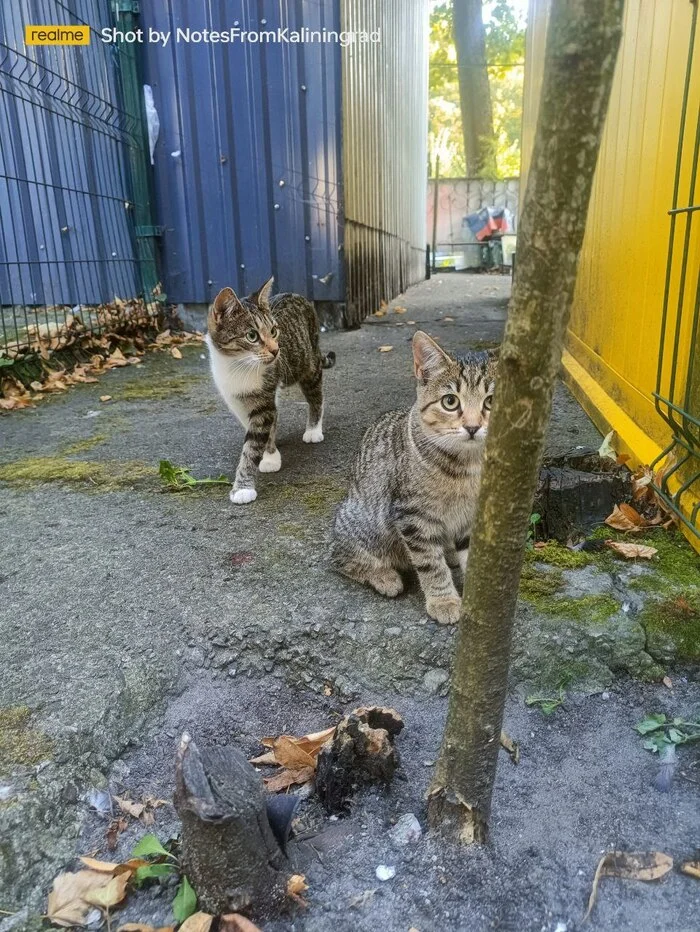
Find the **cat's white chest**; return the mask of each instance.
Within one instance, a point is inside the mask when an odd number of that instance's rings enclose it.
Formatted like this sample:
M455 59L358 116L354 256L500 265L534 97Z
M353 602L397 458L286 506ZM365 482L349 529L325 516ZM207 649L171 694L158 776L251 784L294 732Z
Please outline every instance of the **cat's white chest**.
M263 385L263 378L262 367L249 368L238 361L223 354L215 347L207 333L205 340L208 346L210 366L214 382L221 396L231 411L244 427L248 427L248 408L244 396L261 390Z

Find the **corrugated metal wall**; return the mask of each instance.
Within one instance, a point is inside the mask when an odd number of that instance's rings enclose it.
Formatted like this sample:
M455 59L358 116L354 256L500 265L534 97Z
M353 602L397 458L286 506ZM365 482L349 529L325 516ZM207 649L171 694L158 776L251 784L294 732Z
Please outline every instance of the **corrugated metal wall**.
M274 273L277 289L298 291L317 301L343 301L345 292L340 244L342 240L340 130L340 51L334 43L293 44L235 43L229 45L176 42L176 28L223 30L235 26L248 30L275 30L279 28L339 29L338 0L141 0L141 26L171 32L173 37L166 47L143 45L148 80L153 89L161 126L154 159L159 223L163 225L162 252L167 299L177 302L209 302L225 284L246 295Z
M343 49L343 170L345 182L345 257L347 280L347 319L354 324L379 307L381 300L388 300L425 276L425 197L427 177L428 3L424 0L341 0L343 29L381 30L382 43L353 44Z
M113 23L109 0L13 0L0 5L0 305L17 307L23 321L29 307L102 303L136 295L141 286L137 264L128 159L129 147L139 145L140 127L123 111L118 78L118 51L92 37L91 45L74 47L24 46L24 24L90 24L95 30Z
M672 432L654 406L666 281L670 222L668 211L674 206L674 180L693 5L687 0L627 0L622 43L592 195L564 361L570 382L600 425L615 427L622 443L639 459L648 463L671 440ZM700 223L691 227L692 213L679 216L677 227L678 242L669 277L669 316L664 325L677 349L676 393L685 386L693 328L698 326L697 308L692 309L700 268ZM530 0L523 133L523 169L527 170L534 135L542 68L549 0ZM692 203L694 174L698 153L694 137L700 103L700 84L697 67L690 83L688 130L679 182L679 204ZM695 62L700 64L700 31L695 42ZM687 256L685 282L681 281L683 254ZM669 379L664 368L661 390Z

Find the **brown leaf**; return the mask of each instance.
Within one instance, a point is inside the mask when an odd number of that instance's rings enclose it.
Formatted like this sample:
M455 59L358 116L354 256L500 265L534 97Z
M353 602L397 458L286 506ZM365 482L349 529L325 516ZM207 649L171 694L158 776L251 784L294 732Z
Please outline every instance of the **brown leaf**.
M122 901L126 895L127 886L131 876L131 872L124 872L111 878L107 884L99 888L89 890L83 895L83 899L90 904L104 909L108 909L116 905Z
M112 396L110 395L101 395L99 399L102 403L112 400Z
M653 547L635 543L611 540L605 540L605 545L616 553L627 559L635 559L639 558L646 559L650 559L659 552Z
M129 364L129 362L119 348L116 348L108 357L104 364L105 368L123 367Z
M79 859L88 869L104 873L112 874L120 865L117 863L103 861L86 856L81 856Z
M405 314L408 310L404 307L400 306L395 306L393 309L395 314Z
M208 932L214 919L213 915L203 912L196 912L186 919L179 928L179 932Z
M681 872L700 880L700 860L692 861L684 862L680 867Z
M379 352L384 353L385 353L389 352L393 350L393 345L383 345L379 347Z
M266 787L269 792L278 792L296 784L303 784L312 780L314 775L315 768L310 766L297 770L284 770L272 777L264 778L264 782Z
M386 312L385 310L382 309L376 310L373 315L373 316L377 317L381 317L385 316Z
M112 797L122 811L136 819L140 819L144 811L145 807L143 803L136 803L130 800L125 799L115 795Z
M257 926L245 917L237 913L223 915L220 917L218 930L221 932L262 932Z
M519 746L517 742L513 741L505 731L501 731L500 740L500 745L509 755L513 763L517 765L519 763L520 757Z
M664 676L662 680L663 686L664 684L667 688L671 689L673 688L673 684L671 678L668 676Z
M183 359L182 354L180 350L175 346L172 346L170 352L172 357L176 359Z
M174 932L176 926L156 927L146 924L138 923L128 923L118 928L118 932Z
M314 757L298 745L297 741L283 734L276 741L274 745L274 751L277 762L283 766L293 769L300 769L308 767L315 768L315 761Z
M107 886L111 881L110 875L90 870L82 870L74 873L62 873L55 878L48 899L47 917L53 924L65 927L82 926L86 917L90 910L90 903L85 899L86 895Z
M254 764L276 764L293 769L302 769L316 766L316 759L321 748L334 734L335 726L300 737L285 735L277 737L263 737L260 742L266 747L272 749L249 761Z
M112 820L106 833L107 846L109 850L114 850L117 846L118 838L119 834L127 828L128 822L125 818L122 817Z
M599 862L595 873L587 910L583 922L588 918L595 904L598 886L601 877L606 876L638 880L647 882L659 879L669 872L673 866L673 859L662 852L643 852L639 853L617 852L609 852Z
M299 874L294 874L288 878L286 891L288 895L302 904L306 905L305 901L302 896L305 891L309 889L305 879L305 875Z
M605 523L615 529L623 531L638 531L647 525L645 519L631 506L626 503L622 503L614 506L613 512L605 519Z
M249 759L249 762L253 764L264 765L274 765L278 763L274 751L268 751L257 757Z

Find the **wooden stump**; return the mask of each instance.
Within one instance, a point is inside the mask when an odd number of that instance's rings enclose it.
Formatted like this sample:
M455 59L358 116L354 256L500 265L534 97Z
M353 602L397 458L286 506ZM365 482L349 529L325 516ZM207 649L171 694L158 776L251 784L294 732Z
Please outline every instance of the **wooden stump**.
M536 530L537 539L554 539L564 543L587 534L602 523L613 510L615 504L630 500L632 491L630 474L626 467L619 465L612 459L600 456L594 451L576 451L544 461L540 471L533 511L542 515Z
M240 752L232 748L199 749L188 735L184 733L177 752L175 806L182 823L182 860L183 869L199 898L200 908L215 915L238 912L251 912L264 915L273 912L285 894L288 862L271 828L266 809L266 796L261 778Z
M390 783L400 762L399 754L393 743L393 739L403 728L403 720L394 710L378 707L364 708L360 707L340 721L331 742L321 749L317 762L316 789L324 808L330 813L342 813L347 811L349 797L358 786L369 783Z

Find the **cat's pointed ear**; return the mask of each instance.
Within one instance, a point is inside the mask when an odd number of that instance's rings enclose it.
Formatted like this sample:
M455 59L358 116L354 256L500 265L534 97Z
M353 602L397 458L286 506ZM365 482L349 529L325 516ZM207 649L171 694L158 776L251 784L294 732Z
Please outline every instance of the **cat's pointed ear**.
M419 330L414 333L412 344L413 346L414 368L416 378L422 380L429 379L451 362L450 358L430 336Z
M274 281L274 276L271 276L251 297L259 307L262 306L268 307L271 294Z
M215 320L219 321L228 309L240 304L239 299L231 287L224 287L217 295L210 309L210 313Z

